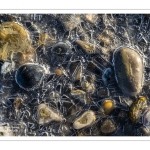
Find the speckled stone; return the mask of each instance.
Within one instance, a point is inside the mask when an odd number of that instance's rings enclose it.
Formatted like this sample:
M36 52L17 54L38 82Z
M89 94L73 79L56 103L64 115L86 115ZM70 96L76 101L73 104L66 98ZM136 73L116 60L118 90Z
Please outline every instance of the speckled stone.
M106 121L105 119L103 123L102 123L100 128L102 133L107 134L109 134L115 132L117 128L116 126L111 119L106 119Z
M147 106L147 101L145 97L142 96L140 97L133 102L131 106L129 111L129 115L130 119L134 122L137 122L141 116L143 112Z

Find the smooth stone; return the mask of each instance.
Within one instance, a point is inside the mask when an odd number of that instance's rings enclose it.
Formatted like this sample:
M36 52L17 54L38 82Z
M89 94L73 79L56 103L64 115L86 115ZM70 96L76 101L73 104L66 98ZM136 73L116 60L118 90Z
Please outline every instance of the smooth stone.
M95 121L96 119L95 113L91 110L89 110L85 112L77 119L75 121L73 124L73 127L76 129L80 129L91 126Z
M115 76L118 84L123 93L130 96L135 96L140 93L143 86L143 77L144 67L143 60L140 54L136 51L128 47L118 47L120 48L116 49L113 55L113 61L115 73Z
M107 134L109 134L115 132L117 128L116 126L111 119L106 119L106 121L105 119L103 123L102 123L100 128L102 133Z
M105 99L102 104L102 108L103 108L105 114L107 115L111 113L115 107L115 105L114 101L109 99Z
M45 104L40 104L39 106L38 104L37 111L37 120L39 124L43 125L51 122L54 121L60 122L64 120L63 119L59 112L58 112L52 108L49 107Z
M37 88L38 88L38 87L41 83L45 75L46 71L44 67L38 64L30 63L29 63L22 65L17 71L15 77L15 79L18 85L23 89L27 91L31 91Z
M60 68L56 68L55 67L54 72L57 76L62 76L64 73L62 69Z

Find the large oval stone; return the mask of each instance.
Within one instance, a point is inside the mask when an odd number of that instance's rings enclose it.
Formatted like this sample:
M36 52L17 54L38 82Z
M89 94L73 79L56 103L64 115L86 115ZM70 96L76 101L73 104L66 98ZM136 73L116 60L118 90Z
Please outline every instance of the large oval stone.
M137 95L141 91L143 84L143 75L144 67L143 60L140 54L136 51L130 48L126 47L121 47L117 49L116 49L113 56L113 60L115 73L116 79L118 83L119 86L124 94L131 96L133 96Z

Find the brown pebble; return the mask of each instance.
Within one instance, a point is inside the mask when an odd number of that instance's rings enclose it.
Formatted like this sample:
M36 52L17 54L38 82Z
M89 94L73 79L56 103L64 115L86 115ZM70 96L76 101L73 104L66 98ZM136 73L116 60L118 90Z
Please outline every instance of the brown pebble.
M85 53L90 54L95 54L96 50L96 46L93 44L85 42L80 40L76 40L75 42L78 46L82 48Z
M55 68L54 71L55 74L59 76L62 76L64 74L62 69L58 68Z
M100 128L102 133L107 134L115 132L117 128L116 126L111 119L106 119L106 121L105 119L103 123L102 123Z

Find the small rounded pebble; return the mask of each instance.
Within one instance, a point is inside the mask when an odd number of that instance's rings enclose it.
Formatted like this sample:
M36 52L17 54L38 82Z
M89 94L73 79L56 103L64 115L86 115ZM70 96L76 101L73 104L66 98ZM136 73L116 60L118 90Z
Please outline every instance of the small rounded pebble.
M59 112L58 112L52 108L49 107L45 104L40 104L39 106L38 104L37 113L37 119L39 124L43 125L49 123L53 121L58 121L56 122L63 121L63 119Z
M55 74L59 76L62 76L64 74L62 69L58 68L55 68L54 71Z
M106 119L106 121L105 119L103 123L102 123L100 128L102 133L107 134L109 134L115 132L117 128L116 126L111 119Z
M96 46L90 43L85 42L80 40L76 40L75 43L80 47L81 47L84 52L88 54L95 54L96 52Z
M107 115L111 113L115 106L114 101L112 100L107 99L103 101L105 102L102 103L102 108L104 109L104 113Z
M40 66L39 64L29 63L27 64L25 64L20 67L17 71L15 77L15 79L18 85L23 89L27 91L30 91L34 89L38 88L38 87L41 83L45 74L45 70L44 67Z
M95 122L96 118L95 113L93 111L89 110L89 111L84 112L78 119L77 118L73 124L73 127L76 129L80 129L90 126Z

